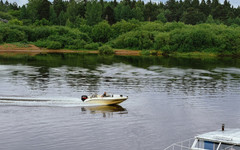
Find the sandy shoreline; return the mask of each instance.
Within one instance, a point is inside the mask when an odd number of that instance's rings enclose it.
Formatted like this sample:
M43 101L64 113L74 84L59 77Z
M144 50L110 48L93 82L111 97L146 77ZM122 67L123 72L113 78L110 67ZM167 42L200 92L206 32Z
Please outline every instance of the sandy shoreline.
M23 54L36 55L42 53L85 53L98 54L98 51L96 50L67 50L63 49L57 50L50 49L40 48L34 45L28 45L28 47L17 47L16 45L10 44L6 44L4 45L0 45L0 54L8 54L12 55ZM140 55L140 51L132 50L113 50L115 51L115 55L130 56L138 56Z

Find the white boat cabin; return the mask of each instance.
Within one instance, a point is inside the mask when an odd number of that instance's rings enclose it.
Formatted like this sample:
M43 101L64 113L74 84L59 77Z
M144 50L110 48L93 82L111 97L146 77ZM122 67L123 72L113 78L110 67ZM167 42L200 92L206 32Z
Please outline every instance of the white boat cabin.
M223 131L221 130L207 133L196 136L191 148L193 150L240 150L240 129L227 129Z
M203 134L197 136L193 139L186 140L181 142L175 143L168 147L163 150L240 150L240 129L226 129L225 131L224 126L223 126L222 130L214 131L215 132L210 132Z

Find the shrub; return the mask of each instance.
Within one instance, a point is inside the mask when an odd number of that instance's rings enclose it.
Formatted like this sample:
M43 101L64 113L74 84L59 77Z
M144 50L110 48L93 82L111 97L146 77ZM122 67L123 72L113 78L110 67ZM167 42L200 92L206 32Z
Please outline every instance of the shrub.
M146 49L151 49L153 47L154 37L152 33L147 31L133 31L129 32L119 36L119 37L112 41L113 46L117 48L126 48L141 49L139 50Z
M13 25L18 25L22 26L23 24L23 22L17 19L13 19L9 21L8 24Z
M60 42L52 41L48 41L47 44L47 48L50 49L58 49L62 48L62 44Z
M144 23L140 28L139 26L139 30L152 31L156 32L157 31L161 32L162 31L164 30L163 26L164 28L164 24L159 22L144 22Z
M103 43L107 42L110 38L112 34L112 30L110 26L107 22L108 21L104 21L102 22L101 22L94 26L92 30L92 35L91 33L92 39L96 42L103 42Z
M3 43L3 38L1 34L0 37L0 44Z
M102 45L104 46L99 47L99 53L103 55L110 55L115 53L112 48L113 47L111 47L107 45Z
M155 38L154 48L158 50L166 50L166 47L169 46L170 41L170 37L169 33L163 32L161 32L157 34Z
M93 50L97 50L99 46L99 44L97 43L89 43L91 44L87 44L83 47L86 49Z
M78 29L80 30L78 31L88 34L90 34L92 30L92 27L88 25L80 25Z
M53 29L52 31L51 28L47 26L41 26L39 27L35 27L34 29L35 35L34 40L45 39L53 33Z
M147 56L151 55L149 50L143 50L139 53L142 55Z
M50 49L59 49L63 48L61 43L56 41L43 40L39 40L33 44L37 45L36 46L40 47L44 47Z
M33 43L35 44L35 45L39 47L47 47L48 45L47 41L39 40Z
M35 33L33 29L31 27L25 26L23 26L13 25L9 27L12 29L16 29L21 31L25 33L27 41L35 41Z
M0 11L0 18L4 19L9 20L13 19L13 16L7 13Z
M80 49L85 48L83 47L87 44L86 43L85 41L80 39L76 39L76 40L69 41L68 45L64 47L71 49Z
M11 43L11 42L15 42L26 41L26 38L25 33L15 29L11 29L9 30L8 31L6 37L6 42Z
M194 27L195 28L190 28L174 30L175 31L170 32L170 43L169 43L171 51L187 52L202 51L206 49L211 49L214 47L214 43L216 43L216 41L215 34L210 31L209 29L205 29Z
M127 22L124 20L121 21L116 23L117 24L112 25L113 33L113 37L115 38L124 33L126 33L135 29L139 26L138 25L134 23L128 22Z
M163 28L163 32L164 31L168 32L176 29L180 29L188 27L188 25L183 24L185 23L179 22L170 22L172 23L169 22L165 24Z

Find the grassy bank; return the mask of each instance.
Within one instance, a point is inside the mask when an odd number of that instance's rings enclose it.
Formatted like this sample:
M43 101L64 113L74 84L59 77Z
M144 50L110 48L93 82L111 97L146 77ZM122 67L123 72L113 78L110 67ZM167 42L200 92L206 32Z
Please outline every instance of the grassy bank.
M102 54L97 50L93 50L81 49L77 50L65 49L57 49L59 50L53 49L41 48L36 46L32 44L22 43L16 42L14 43L5 43L0 45L0 55L6 57L10 58L11 57L17 57L15 58L21 57L32 56L43 53L71 53L85 53ZM230 53L226 53L208 52L178 52L166 53L162 51L158 50L145 50L117 49L113 49L113 55L132 56L162 56L166 57L187 58L207 58L228 57L235 57L239 58L240 56L238 55L234 55Z

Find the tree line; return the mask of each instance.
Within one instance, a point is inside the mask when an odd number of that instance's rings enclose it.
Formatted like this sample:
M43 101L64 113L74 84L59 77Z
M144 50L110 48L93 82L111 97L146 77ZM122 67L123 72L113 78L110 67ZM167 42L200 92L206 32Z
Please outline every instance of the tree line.
M55 0L52 3L47 0L29 0L29 3L20 7L15 3L4 3L0 0L0 18L8 21L8 23L0 20L0 43L10 43L15 42L30 43L40 47L52 49L92 49L96 50L103 46L103 48L127 49L148 50L158 50L166 54L176 52L210 52L231 55L240 55L240 21L239 17L240 13L237 13L240 9L232 7L230 3L226 1L221 5L217 0L206 0L202 0L200 4L198 0L188 0L182 1L168 0L165 4L148 2L146 4L141 1L135 1L125 0L120 2L114 1L107 2L105 1L81 1L71 0L69 1Z
M58 0L51 2L47 0L30 0L26 5L20 6L15 2L10 4L7 0L5 3L1 0L0 3L0 18L10 20L15 19L15 23L27 25L33 24L36 25L58 25L74 27L78 27L83 24L86 24L91 26L105 20L111 25L119 21L124 20L129 21L127 20L135 19L139 21L160 21L164 23L167 22L182 22L193 25L208 22L223 23L227 25L237 24L240 25L240 7L234 8L229 1L225 0L222 5L218 0L169 0L165 3L155 3L150 1L146 3L140 0L123 0L119 2L115 0L111 1L95 0L87 1L89 0L72 0L68 1Z

